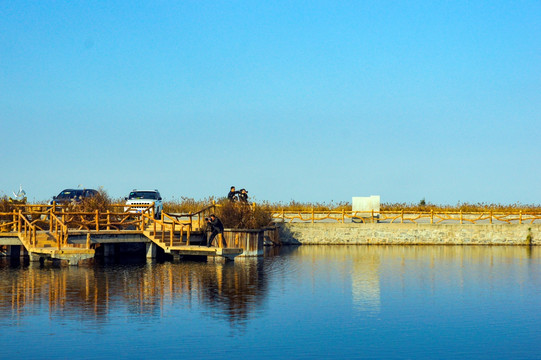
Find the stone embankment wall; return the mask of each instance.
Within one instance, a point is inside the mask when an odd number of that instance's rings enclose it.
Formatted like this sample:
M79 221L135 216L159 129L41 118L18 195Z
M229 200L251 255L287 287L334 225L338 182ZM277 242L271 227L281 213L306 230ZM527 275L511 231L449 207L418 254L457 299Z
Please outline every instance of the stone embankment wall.
M541 245L541 224L520 224L490 225L456 224L442 225L420 224L382 224L374 223L370 224L314 223L285 223L280 225L280 237L283 244L334 244L338 245L365 244L429 245Z

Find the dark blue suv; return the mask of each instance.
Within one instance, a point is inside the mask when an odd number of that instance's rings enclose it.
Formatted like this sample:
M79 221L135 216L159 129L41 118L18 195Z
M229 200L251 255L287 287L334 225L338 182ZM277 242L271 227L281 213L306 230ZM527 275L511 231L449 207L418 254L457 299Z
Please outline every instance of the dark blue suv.
M57 204L62 204L72 202L80 202L84 198L95 196L99 191L92 189L65 189L58 195L53 197L51 204L56 201Z

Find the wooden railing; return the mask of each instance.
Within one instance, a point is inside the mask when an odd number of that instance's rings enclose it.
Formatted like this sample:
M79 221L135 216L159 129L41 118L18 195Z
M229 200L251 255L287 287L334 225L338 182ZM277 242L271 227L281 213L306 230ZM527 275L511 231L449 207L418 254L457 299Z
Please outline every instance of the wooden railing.
M521 224L539 222L541 223L541 213L521 211L513 212L496 212L492 211L480 212L437 212L394 211L332 211L281 210L272 214L273 219L285 222L332 222L334 221L342 223L353 221L365 223L369 222L398 223L422 223L439 224L443 223L498 224Z
M130 207L123 205L116 205L105 211L79 212L68 212L65 207L58 207L54 208L48 205L25 205L27 212L21 209L8 212L0 213L0 232L18 232L30 245L35 246L37 231L48 231L56 240L59 249L67 245L68 232L73 231L119 231L134 230L139 231L148 230L149 224L154 235L158 234L165 239L165 233L169 233L169 242L171 243L175 231L180 231L180 239L186 232L189 243L190 233L204 228L205 218L216 212L218 205L214 203L196 212L178 215L163 213L161 219L154 219L154 209L151 204L140 212L125 212L125 207L130 211ZM292 210L282 210L272 214L274 221L291 222L333 222L342 223L354 221L364 223L414 223L447 224L457 223L462 224L526 224L541 223L541 213L528 211L500 212L491 211L479 212L441 212L431 211L425 212L403 211L380 211L356 212L344 210L336 211Z
M146 213L142 215L143 223L151 223L150 233L154 238L162 243L172 246L175 238L175 232L178 227L179 233L179 240L182 241L185 231L187 240L186 245L190 245L191 225L190 223L182 223L175 217L162 212L162 216L161 219L155 219Z
M81 230L87 232L87 249L91 246L90 235L103 231L149 231L155 240L166 246L173 246L177 239L181 244L186 235L186 245L190 245L190 239L196 220L200 230L203 219L217 209L214 203L195 213L180 215L172 215L162 212L161 219L155 219L154 207L152 203L142 210L141 205L137 206L137 212L130 212L132 207L121 205L116 206L122 208L122 212L115 212L114 206L105 211L70 211L65 207L54 207L46 205L35 205L28 207L23 211L22 207L9 213L0 213L0 232L16 232L27 248L43 247L52 244L45 239L52 237L58 250L69 247L79 247L80 245L68 244L68 237L71 231L80 235ZM38 231L45 233L38 238Z
M35 246L36 242L36 228L24 215L21 210L19 210L17 220L17 232L21 235L23 240L28 244L25 245Z
M11 212L0 212L0 232L20 232L21 226L31 227L43 231L48 231L52 234L60 236L60 229L64 232L68 230L92 230L96 231L105 230L116 230L143 229L148 223L147 219L154 218L154 208L150 205L138 213L123 212L114 212L110 210L104 211L65 211L65 208L56 208L56 212L51 208L45 210L41 209L37 206L33 206L29 211L15 210ZM147 215L143 219L143 214Z
M202 225L206 222L205 218L208 218L211 214L216 213L217 207L222 206L213 201L211 204L196 212L184 213L175 215L169 214L170 217L174 217L177 220L183 219L187 219L187 220L190 225L190 229L193 230L198 229L198 230L202 229Z
M51 210L49 216L49 223L50 225L49 230L50 234L54 237L57 243L58 249L61 250L63 246L67 246L68 242L68 228L66 224L57 216Z
M192 228L192 224L190 223L183 223L181 222L177 219L169 215L162 212L162 221L163 219L164 223L166 218L170 220L172 225L172 232L174 233L175 228L177 224L180 229L180 240L182 241L184 233L184 228L186 227L187 246L188 245L190 245L190 237Z

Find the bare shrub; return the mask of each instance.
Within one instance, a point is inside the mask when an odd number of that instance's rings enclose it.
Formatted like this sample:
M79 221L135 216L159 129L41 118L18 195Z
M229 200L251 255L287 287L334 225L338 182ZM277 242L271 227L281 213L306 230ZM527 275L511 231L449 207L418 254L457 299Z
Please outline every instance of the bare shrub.
M272 221L272 216L271 209L266 206L257 206L254 208L247 204L236 202L224 201L217 210L217 216L219 217L226 228L239 229L257 229L271 225Z
M65 211L70 212L93 212L97 210L101 212L105 212L108 210L113 210L113 201L106 191L104 189L100 188L97 193L93 196L84 198L78 202L71 202L66 205Z
M12 213L15 208L14 204L10 201L9 201L8 197L4 195L0 199L0 213ZM12 215L0 215L0 222L9 221L12 219Z
M112 200L108 194L104 189L99 189L97 194L91 197L84 198L78 205L79 205L80 210L84 212L88 212L98 210L101 212L104 212L108 210L112 210L111 205L113 204Z

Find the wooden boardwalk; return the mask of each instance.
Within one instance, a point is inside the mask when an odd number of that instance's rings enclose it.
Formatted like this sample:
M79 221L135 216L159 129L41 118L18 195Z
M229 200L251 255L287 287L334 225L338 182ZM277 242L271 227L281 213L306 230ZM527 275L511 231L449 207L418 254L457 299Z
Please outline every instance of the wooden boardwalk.
M8 213L0 213L0 245L11 246L19 244L23 246L32 260L43 258L66 260L71 264L76 264L83 260L94 257L96 242L110 244L128 242L148 242L151 248L158 247L166 253L182 256L200 256L223 257L230 260L244 252L242 248L222 247L222 243L218 240L218 247L196 246L193 242L193 235L197 235L201 246L202 230L205 217L215 210L212 205L196 213L177 216L164 213L160 219L154 219L151 205L141 213L121 212L69 212L64 209L39 205L40 208L30 206L21 210ZM99 238L103 241L96 241L92 238Z

